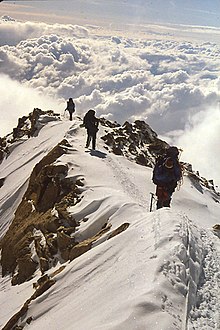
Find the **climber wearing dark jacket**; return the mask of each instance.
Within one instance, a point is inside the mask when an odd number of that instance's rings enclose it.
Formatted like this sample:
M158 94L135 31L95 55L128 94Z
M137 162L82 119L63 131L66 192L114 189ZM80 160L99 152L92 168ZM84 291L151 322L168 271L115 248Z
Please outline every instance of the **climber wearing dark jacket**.
M92 139L92 149L95 150L96 146L96 136L98 129L99 120L95 117L95 111L91 109L85 114L83 121L84 126L87 130L87 138L86 147L88 148L90 144L90 143Z
M162 158L158 160L155 166L153 173L153 179L152 177L153 183L157 185L156 191L157 201L157 209L164 207L170 207L171 198L174 191L177 186L177 182L181 179L182 175L181 171L181 167L180 165L177 157L165 157L167 158Z
M70 119L71 122L72 120L72 115L75 111L75 103L74 103L72 98L68 98L70 99L67 101L67 106L65 110L68 110L70 116L69 120Z

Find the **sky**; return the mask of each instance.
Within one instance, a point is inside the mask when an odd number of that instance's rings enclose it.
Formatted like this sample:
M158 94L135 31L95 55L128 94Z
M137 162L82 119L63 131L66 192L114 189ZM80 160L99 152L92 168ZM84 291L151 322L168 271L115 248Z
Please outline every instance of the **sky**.
M95 108L98 116L103 116L121 123L138 119L147 121L158 134L171 144L176 144L183 149L184 160L190 163L209 179L214 179L220 186L219 167L219 150L220 72L220 28L218 28L217 17L219 1L213 1L207 9L206 1L185 1L183 9L180 2L171 1L165 2L140 2L67 1L51 1L5 1L0 4L0 14L2 18L0 22L0 72L1 108L8 108L7 116L3 120L0 135L8 133L11 129L11 121L8 114L13 118L14 126L18 117L30 112L35 107L46 109L50 108L62 113L65 108L66 99L73 96L77 111L81 116L89 108ZM178 12L179 17L189 10L191 19L188 26L186 20L170 21ZM148 11L153 23L143 23L138 12ZM132 11L134 15L133 20L117 21L117 13L122 13L128 18ZM114 21L109 22L107 17L103 18L102 11L115 17ZM203 18L212 19L206 27ZM213 160L212 153L216 155L218 162ZM167 19L158 19L167 13ZM195 17L201 17L198 25ZM104 11L103 6L112 8ZM170 15L171 8L174 14ZM133 8L128 14L129 8ZM194 143L190 143L193 137ZM16 99L16 110L14 103Z
M0 237L4 234L14 217L14 213L27 187L26 183L35 165L63 138L67 139L71 146L66 153L56 160L56 164L68 166L67 178L74 180L79 179L85 184L81 189L81 200L75 205L69 207L68 211L77 222L76 232L72 233L78 243L93 236L107 223L110 229L93 243L91 249L72 261L63 262L57 253L57 263L45 273L55 281L54 285L36 299L30 302L28 310L19 322L20 327L34 329L79 329L128 330L149 328L155 330L167 329L178 330L184 329L211 330L219 328L219 274L220 264L219 255L220 247L219 238L212 232L212 226L219 222L219 198L208 189L185 175L180 190L175 191L170 209L155 210L155 200L153 204L153 211L149 213L150 193L156 189L152 182L152 169L132 162L122 156L117 156L105 149L104 142L99 138L110 128L99 126L97 151L85 150L86 130L80 127L82 122L76 114L71 123L68 119L58 120L54 117L42 116L40 121L45 124L37 136L23 139L20 144L13 144L12 152L0 165L1 176L6 179L0 191L0 208L1 212ZM38 267L32 279L20 285L12 286L10 276L0 277L0 323L1 329L34 293L34 284L42 276ZM40 245L46 241L44 233L36 229L33 223L33 237L41 238ZM109 240L109 236L124 223L129 225L126 230ZM31 250L33 260L39 260L33 243ZM63 270L52 276L63 265ZM54 231L53 238L58 234Z
M181 24L213 26L220 27L220 0L215 0L208 2L204 0L185 0L187 1L175 0L168 1L160 0L117 0L110 0L106 1L102 0L58 0L18 1L9 1L5 0L5 4L10 4L11 9L15 15L23 15L24 19L31 15L37 20L60 20L70 23L70 19L80 18L83 21L100 21L104 23L110 24L110 22L119 23L124 23L128 21L133 24L142 23L163 23Z

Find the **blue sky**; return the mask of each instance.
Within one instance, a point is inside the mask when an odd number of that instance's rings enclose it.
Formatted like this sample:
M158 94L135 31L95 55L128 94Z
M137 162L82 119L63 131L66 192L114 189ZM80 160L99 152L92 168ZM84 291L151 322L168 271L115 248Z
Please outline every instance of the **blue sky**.
M19 0L15 1L5 1L0 4L0 14L2 14L3 5L10 4L10 8L16 17L16 13L23 13L25 19L27 13L35 15L36 18L44 20L49 19L50 21L54 15L54 20L59 19L65 21L65 16L81 18L90 21L95 20L98 24L98 21L107 21L125 23L166 23L179 24L200 25L220 27L220 0L214 0L210 1L204 0L133 0L41 0L35 1L31 0L23 1Z

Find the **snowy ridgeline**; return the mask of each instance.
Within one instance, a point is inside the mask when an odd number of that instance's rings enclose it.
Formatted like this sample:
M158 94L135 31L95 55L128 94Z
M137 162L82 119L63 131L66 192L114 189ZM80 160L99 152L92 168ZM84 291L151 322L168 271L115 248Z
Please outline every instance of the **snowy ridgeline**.
M78 202L68 206L68 214L76 222L75 230L70 234L71 239L85 247L86 242L90 242L87 251L71 261L64 261L62 251L57 252L49 269L45 272L48 285L46 292L39 292L42 275L39 266L30 280L20 285L11 286L11 276L8 275L0 279L0 326L4 326L26 302L26 309L17 319L15 324L32 329L111 329L125 330L168 329L219 329L220 248L219 238L212 228L219 220L219 196L210 188L202 185L186 173L180 190L175 192L171 208L157 211L149 212L150 194L155 188L152 182L152 169L135 163L122 156L113 154L110 147L106 145L102 139L98 139L98 150L92 151L84 148L86 137L85 128L80 128L81 120L77 117L73 122L47 119L45 115L39 119L45 123L35 137L28 138L24 136L13 145L10 152L0 165L3 184L0 190L1 212L1 238L5 234L27 188L29 178L34 167L55 146L65 138L69 142L65 152L53 162L57 166L67 166L68 170L65 177L73 181L80 180L83 184L79 189L79 198ZM47 235L38 222L38 228L32 224L32 236L38 238L42 247L47 244ZM39 262L36 245L32 242L30 247L33 261ZM34 215L38 212L33 198L30 202L30 213ZM100 126L99 137L110 133L110 128ZM49 210L54 218L59 219L59 210L56 206ZM59 236L60 232L52 231L52 237Z

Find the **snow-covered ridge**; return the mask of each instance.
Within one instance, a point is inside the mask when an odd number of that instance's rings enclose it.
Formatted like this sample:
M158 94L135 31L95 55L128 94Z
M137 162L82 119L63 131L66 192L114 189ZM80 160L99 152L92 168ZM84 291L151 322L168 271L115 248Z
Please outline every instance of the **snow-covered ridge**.
M138 135L134 135L137 142L130 151L125 142L117 145L117 141L129 141L129 134L137 134L135 125L126 124L122 127L104 124L100 126L99 137L110 134L111 140L99 139L98 150L92 151L84 149L86 135L80 119L75 117L73 122L62 121L53 116L47 117L43 115L39 119L45 123L34 137L23 136L10 146L10 152L0 165L3 184L0 190L1 212L1 237L6 237L5 233L16 214L25 224L19 246L27 233L28 240L22 250L34 267L33 278L19 286L10 287L10 275L1 279L1 300L8 309L0 308L0 323L3 327L21 307L28 301L22 317L18 317L15 324L32 329L46 328L85 329L146 329L146 325L150 329L217 329L219 325L219 238L209 229L218 221L219 209L219 197L212 187L204 184L203 179L191 171L186 171L183 187L175 193L171 209L166 209L149 213L149 194L154 188L151 179L151 167L136 164L136 156L146 148L152 162L155 156L155 150L151 152L150 145L157 141L156 133L150 135L151 140L141 145ZM12 274L15 280L25 260L21 256ZM122 153L126 158L111 152L114 146L121 146ZM19 231L20 220L15 228L14 235ZM38 290L34 296L32 286L37 281L34 287ZM42 274L46 275L46 279L42 280ZM32 217L33 223L27 223ZM7 261L7 255L1 254ZM42 287L48 289L45 293Z

